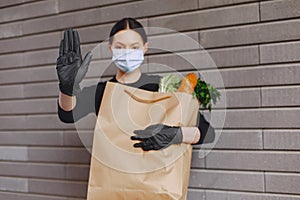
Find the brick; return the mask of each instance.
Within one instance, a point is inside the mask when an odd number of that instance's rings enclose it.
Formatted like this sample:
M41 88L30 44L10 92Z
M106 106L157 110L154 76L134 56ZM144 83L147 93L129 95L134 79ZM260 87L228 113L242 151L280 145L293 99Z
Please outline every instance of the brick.
M204 68L216 68L216 64L210 58L207 52L193 51L191 52L183 52L168 54L154 55L150 55L148 60L149 66L149 72L153 73L153 72L157 73L158 72L168 72L172 71L174 72L182 70L196 70L196 69L200 70Z
M17 5L23 2L23 0L13 0L15 1L7 0L2 0L0 3L0 7L4 7L8 6Z
M27 131L23 130L25 131L1 131L0 134L1 139L0 144L3 145L21 145L25 146L30 145L57 146L62 146L63 144L63 132L61 131Z
M75 125L73 124L66 124L60 121L57 114L54 114L50 115L25 115L5 116L1 116L0 118L1 120L0 125L3 130L13 130L38 129L38 130L43 129L55 130L60 129L73 129Z
M213 144L203 144L202 143L201 148L209 148L213 147L213 149L263 149L263 146L262 131L258 130L216 130L216 138Z
M188 50L199 49L198 34L197 30L196 32L174 33L176 34L167 34L156 36L150 36L148 40L149 40L149 48L147 53L151 54L155 53L168 52L181 51Z
M24 176L34 178L32 177L41 178L55 178L59 179L64 178L64 167L63 165L51 164L47 164L27 163L20 163L6 162L2 162L4 163L0 163L0 165L1 173L0 171L1 176Z
M206 200L206 196L205 192L206 194L205 190L194 189L188 188L187 200Z
M299 17L300 15L299 9L300 7L300 2L297 0L281 0L277 1L271 1L261 2L260 8L261 16L261 20L263 21L270 20L287 19L285 18Z
M192 159L191 167L194 168L205 168L205 161L204 156L205 158L205 152L203 151L195 150L197 151L193 150Z
M56 112L56 110L57 104L56 99L42 99L38 100L34 99L32 100L25 100L27 101L21 100L14 100L4 101L0 101L0 108L1 106L0 114L12 114L10 113L19 114L38 113L51 113Z
M3 69L7 69L11 67L22 66L23 64L23 56L25 55L21 54L10 54L6 55L0 55L0 62L4 64L0 67Z
M109 39L109 35L112 27L114 24L115 23L109 23L107 24L102 24L94 26L85 27L76 29L78 32L80 36L80 41L81 43L90 42L97 42L107 40ZM147 26L147 21L144 19L140 19L139 21L143 26ZM82 2L86 2L84 1L79 1ZM99 0L98 2L100 2Z
M185 0L167 0L163 1L155 0L151 0L147 1L138 1L126 3L127 4L113 5L108 7L104 7L101 11L101 22L107 22L115 20L119 20L125 16L130 16L135 18L142 17L172 13L182 11L189 11L197 8L197 0L183 1Z
M1 148L0 146L1 151L0 156L0 160L13 160L24 161L28 159L28 151L27 147L23 147L9 146L2 146Z
M7 38L16 36L20 36L23 35L22 24L22 22L15 22L17 23L9 24L1 24L0 26L1 32L0 31L0 36L1 40L3 38Z
M70 27L74 27L90 25L95 24L101 22L100 14L101 10L102 9L96 8L92 9L74 12L58 15L50 16L46 18L27 20L23 22L23 28L24 34L29 34L42 32L49 31L64 29Z
M24 178L16 178L4 177L0 177L0 190L5 191L25 192L28 192L28 180Z
M69 200L71 199L67 197L63 197L53 196L36 194L20 193L14 193L4 192L0 192L1 197L6 200L17 200L15 199L22 200ZM73 200L85 200L81 198L76 198L72 197Z
M0 56L0 62L4 64L0 68L5 69L12 67L18 67L29 66L38 65L53 64L55 63L58 56L58 49L54 49L56 50L42 50L34 52L30 52L20 53L5 55Z
M258 3L253 3L255 4L242 5L223 8L219 8L215 9L199 11L193 11L186 13L155 17L149 19L149 27L162 27L173 30L180 31L194 30L197 29L210 28L229 25L236 25L246 23L257 22L259 21L258 14Z
M70 180L82 180L86 181L88 176L89 168L88 166L84 165L73 165L67 164L69 165L61 164L53 164L49 163L45 164L37 163L20 163L6 162L2 162L4 163L0 163L0 175L3 176L24 176L32 178L44 178Z
M246 46L248 47L243 47L227 48L212 50L207 50L207 51L213 60L216 64L218 68L247 65L252 65L259 64L259 59L258 46Z
M283 87L268 87L262 88L262 106L268 107L271 106L298 106L300 103L300 87L298 86L287 86Z
M254 200L252 199L259 200L299 200L300 198L299 196L289 195L277 194L273 194L255 193L241 192L225 191L209 190L207 191L206 192L206 200L223 200L227 199L234 200L242 200L240 199L247 200Z
M46 15L57 14L58 12L57 4L58 4L56 0L47 0L49 1L45 1L27 4L1 9L0 17L0 21L1 23L6 22L17 20L21 20L20 19L24 20L28 18L39 17L45 16Z
M263 86L279 85L294 84L300 84L300 77L297 75L300 73L300 69L298 64L284 64L280 65L269 65L248 67L225 69L219 71L215 70L211 71L202 71L202 76L206 81L210 83L216 87L223 87L222 82L218 78L218 76L221 76L223 83L226 88L235 87Z
M218 6L224 6L237 4L242 3L247 3L256 2L259 0L217 0L213 1L207 0L198 0L198 6L199 4L198 8L202 9L204 8L208 8Z
M299 56L300 46L300 42L287 42L285 43L270 44L262 45L260 47L261 59L261 63L274 63L285 62L289 62L300 61Z
M300 123L298 115L299 115L299 109L280 109L277 108L273 109L250 109L226 110L226 116L224 124L224 128L299 128ZM219 127L222 123L222 116L218 117L225 111L215 111L215 117L211 119L212 126Z
M295 150L299 150L300 148L300 139L299 130L265 130L263 131L264 137L264 149L276 149Z
M300 182L300 175L295 173L276 173L266 172L265 176L266 186L266 192L286 193L299 194L300 194L300 190L299 186Z
M57 82L51 83L34 83L21 85L21 86L23 89L23 93L25 98L38 97L51 97L55 96L58 97L59 91L58 84L58 80ZM48 92L45 92L46 91Z
M252 25L245 25L233 27L213 29L211 30L200 30L200 42L202 46L206 48L219 47L238 45L252 44L270 42L280 41L291 40L299 39L299 30L300 26L299 19L295 19L297 20L281 21L271 22L267 23L263 23Z
M206 157L206 168L227 169L231 169L254 170L277 171L289 172L287 171L295 172L300 172L299 164L299 160L300 154L296 152L277 152L255 151L241 151L243 152L236 151L232 151L226 150L228 151L217 150L219 151L211 151Z
M16 6L23 3L28 3L36 0L12 0L14 1L10 0L2 0L0 3L0 7L15 6Z
M24 90L23 85L10 85L6 86L1 86L0 88L0 92L2 95L0 97L1 101L3 99L18 98L21 99L19 98L24 98L24 94L23 92Z
M1 79L0 84L17 83L32 82L43 81L47 81L58 80L58 78L55 66L51 65L52 66L47 66L31 68L19 69L5 70L1 71L0 78Z
M219 90L220 94L221 92L221 97L214 107L215 108L243 108L260 107L261 104L260 99L260 89L256 88L245 88L241 89L235 89Z
M60 43L61 38L61 34L57 32L55 33L50 33L35 35L28 36L16 38L0 40L0 52L3 53L8 53L18 51L25 51L38 49L45 48L49 48L54 47L58 49L58 47Z
M62 12L75 10L79 9L95 7L104 6L117 3L120 4L129 0L100 0L102 1L94 0L90 0L89 2L85 1L77 0L66 0L62 1L58 1L59 9L60 14Z
M65 166L65 179L74 180L78 180L88 182L89 176L89 172L90 166L88 165L69 165Z
M229 171L207 170L199 170L193 169L191 170L189 186L194 188L198 188L217 189L232 190L230 189L245 191L255 191L260 192L264 191L263 178L263 174L259 172L245 172Z
M28 161L50 162L63 163L73 163L88 164L90 161L90 155L85 148L58 148L60 149L53 147L54 148L48 147L32 147L28 149Z
M32 179L28 181L28 184L29 192L34 193L44 194L57 195L73 197L86 197L87 189L87 183L77 182L60 181L42 180L36 180Z

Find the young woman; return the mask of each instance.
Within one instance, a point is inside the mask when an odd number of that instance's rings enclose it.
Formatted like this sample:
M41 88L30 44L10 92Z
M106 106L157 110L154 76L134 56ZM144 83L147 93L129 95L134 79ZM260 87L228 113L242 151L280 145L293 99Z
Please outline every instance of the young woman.
M79 36L77 31L70 28L64 31L64 37L60 44L59 56L57 59L57 72L59 80L59 87L60 91L57 103L58 107L58 115L61 121L67 123L73 123L85 116L89 113L94 112L97 116L105 87L106 81L99 82L98 84L80 89L79 84L84 77L88 69L92 56L91 52L88 52L82 61ZM112 54L112 60L117 67L117 73L108 81L115 82L150 91L158 91L158 86L161 76L157 75L150 75L142 73L140 67L144 59L144 54L147 52L148 46L147 36L143 27L139 22L132 18L123 18L114 25L110 33L109 44L109 50ZM172 144L178 144L182 142L193 144L199 144L213 142L215 135L214 130L199 111L198 122L196 127L188 127L170 126L162 124L151 125L144 130L138 130L134 131L135 135L130 138L133 140L139 141L133 147L140 148L146 151L151 150L159 150L167 147ZM147 133L148 137L141 137Z

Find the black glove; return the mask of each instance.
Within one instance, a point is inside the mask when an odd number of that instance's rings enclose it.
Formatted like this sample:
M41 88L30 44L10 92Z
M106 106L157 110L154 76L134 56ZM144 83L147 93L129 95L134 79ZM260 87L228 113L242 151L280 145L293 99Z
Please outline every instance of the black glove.
M211 125L204 117L199 111L198 118L197 126L200 130L200 132L201 136L198 142L192 145L200 144L209 143L210 143L214 142L215 138L215 130Z
M139 143L135 143L133 146L137 148L140 147L145 151L152 150L158 150L163 149L171 145L172 144L178 144L182 143L182 139L183 137L181 127L177 126L170 126L162 124L154 124L156 125L151 125L146 128L147 129L141 130L134 130L135 135L130 137L130 139L134 140L138 140L142 141Z
M83 61L80 48L80 41L78 31L73 31L72 27L64 31L64 36L63 40L61 40L60 44L59 53L59 57L57 58L56 65L57 74L59 79L59 88L61 92L70 96L76 95L80 92L80 88L79 84L83 79L88 70L88 67L92 58L91 52L88 52Z

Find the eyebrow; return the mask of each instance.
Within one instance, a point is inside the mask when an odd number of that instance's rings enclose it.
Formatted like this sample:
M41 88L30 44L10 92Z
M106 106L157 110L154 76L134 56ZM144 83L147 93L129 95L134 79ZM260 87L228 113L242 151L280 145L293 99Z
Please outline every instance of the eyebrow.
M134 42L136 43L132 43L131 45L138 44L140 43L138 42ZM115 42L123 45L124 45L124 44L120 42Z

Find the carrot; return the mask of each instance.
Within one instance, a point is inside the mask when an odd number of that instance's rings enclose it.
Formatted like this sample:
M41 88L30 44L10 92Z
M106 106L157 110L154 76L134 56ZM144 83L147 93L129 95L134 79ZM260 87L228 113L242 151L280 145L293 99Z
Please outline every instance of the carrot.
M196 77L195 73L188 73L181 81L181 82L177 91L180 92L184 92L192 94L197 83L197 75Z

